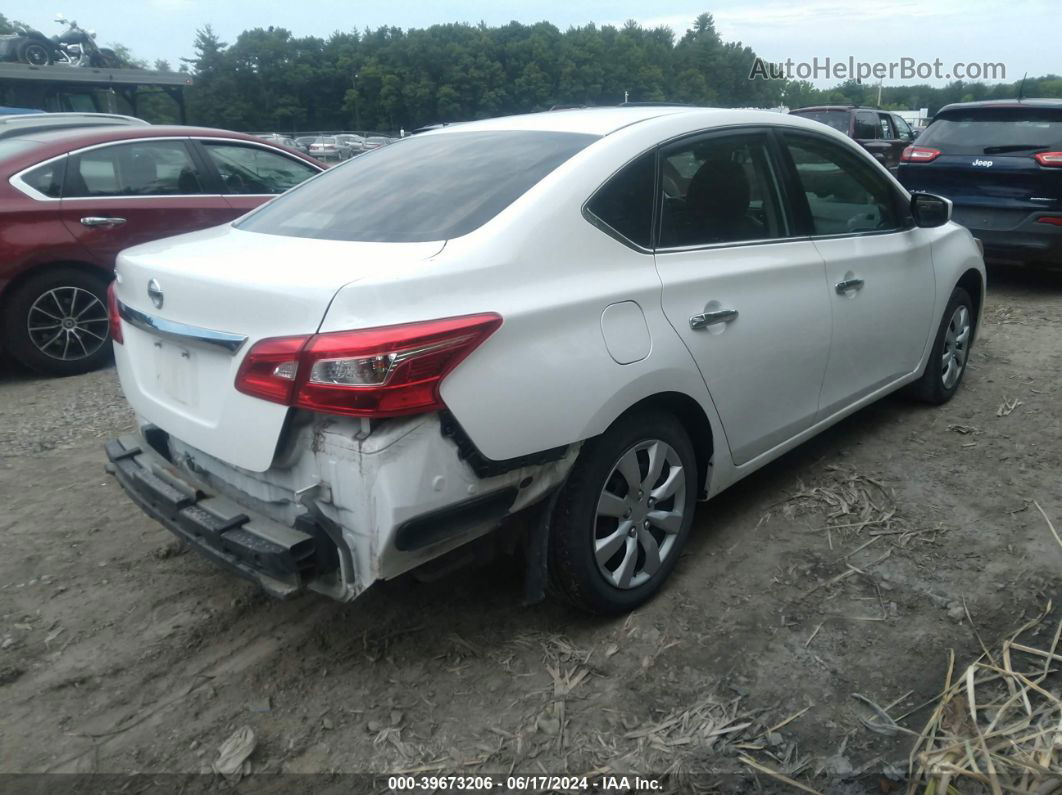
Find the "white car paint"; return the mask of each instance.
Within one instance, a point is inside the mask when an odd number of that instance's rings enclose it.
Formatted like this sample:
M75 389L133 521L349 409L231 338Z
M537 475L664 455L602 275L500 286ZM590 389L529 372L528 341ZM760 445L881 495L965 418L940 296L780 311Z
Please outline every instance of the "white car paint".
M492 130L546 130L593 133L604 136L564 163L488 222L464 237L428 243L359 243L278 237L222 227L136 247L119 256L117 298L129 307L180 323L244 335L248 341L237 354L201 351L124 324L125 344L114 347L121 384L142 425L153 424L170 434L174 461L151 464L208 485L280 524L289 525L310 506L338 524L349 560L337 576L308 585L341 600L353 598L378 579L394 576L487 532L495 522L461 528L445 540L409 554L394 547L395 531L403 522L503 487L520 490L512 511L534 504L562 481L584 441L602 433L631 406L663 393L679 395L699 406L714 440L701 494L711 496L848 414L920 376L949 294L962 275L972 270L985 282L982 258L968 231L954 224L885 235L818 238L655 254L627 246L593 226L581 213L585 201L622 166L659 143L694 131L751 125L813 130L872 162L848 137L798 117L747 111L655 107L565 111L474 122L423 134L437 136ZM481 456L496 462L566 448L550 463L521 465L499 476L478 477L433 415L377 423L299 412L237 392L232 385L242 356L261 338L367 328L486 312L498 313L505 323L442 381L441 397ZM738 309L734 322L691 332L688 317L717 308ZM868 285L856 296L837 295L833 283L858 273ZM145 296L151 278L163 284L167 302L155 311ZM902 192L885 168L874 166Z

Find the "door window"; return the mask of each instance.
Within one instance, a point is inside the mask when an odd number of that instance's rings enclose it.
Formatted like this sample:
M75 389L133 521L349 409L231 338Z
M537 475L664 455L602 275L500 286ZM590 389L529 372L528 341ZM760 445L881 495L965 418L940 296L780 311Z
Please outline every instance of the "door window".
M890 115L882 113L879 117L880 138L886 140L894 140L896 136L893 130Z
M896 129L898 138L908 142L913 140L913 133L909 124L900 116L895 115L892 117Z
M199 173L183 141L149 141L123 144L94 149L69 156L63 191L63 198L107 196L155 196L201 194L203 189Z
M855 138L862 140L873 140L881 137L878 115L871 111L858 111L856 114L855 131Z
M785 134L785 139L810 210L816 235L832 235L894 230L900 226L895 192L889 183L863 158L845 150L831 142L815 138Z
M649 248L651 244L655 159L655 151L641 156L625 167L600 188L587 204L587 208L592 215L623 238L643 248Z
M279 194L295 186L319 172L307 163L257 146L221 143L203 141L205 148L220 173L226 193L248 195Z
M766 137L762 135L735 136L703 138L679 143L664 151L661 161L661 247L699 246L742 241L755 241L786 237L787 231L782 213L777 180L771 166Z

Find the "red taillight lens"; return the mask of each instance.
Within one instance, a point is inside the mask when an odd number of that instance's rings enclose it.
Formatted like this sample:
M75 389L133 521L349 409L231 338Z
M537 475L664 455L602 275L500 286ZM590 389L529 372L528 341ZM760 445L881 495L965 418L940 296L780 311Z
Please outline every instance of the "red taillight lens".
M112 281L107 288L107 302L109 333L112 340L118 344L124 344L124 338L119 315L116 294L116 281Z
M909 146L903 150L901 157L901 161L906 162L917 162L921 163L930 162L938 157L941 153L939 150L927 147Z
M435 410L444 407L439 392L442 379L503 323L500 315L482 314L354 331L324 333L313 336L269 339L259 342L248 352L237 376L238 390L271 401L319 412L364 417L392 417Z
M245 357L238 371L235 385L238 390L250 395L274 402L291 405L299 366L299 357L310 336L297 336L265 339L254 345Z
M1049 167L1062 168L1062 152L1042 152L1034 154L1035 160L1042 166Z
M1059 226L1062 226L1062 217L1058 216L1044 216L1037 219L1037 222Z

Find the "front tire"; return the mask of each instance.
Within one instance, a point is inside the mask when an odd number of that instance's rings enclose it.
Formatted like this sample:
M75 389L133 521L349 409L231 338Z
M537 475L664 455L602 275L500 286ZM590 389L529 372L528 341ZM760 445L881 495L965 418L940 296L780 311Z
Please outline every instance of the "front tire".
M933 405L940 405L950 400L958 390L965 372L974 335L975 313L973 302L968 292L963 287L955 287L945 309L924 373L921 378L910 386L910 394L914 398Z
M63 267L33 275L14 290L3 307L3 342L11 356L25 366L42 374L60 376L76 375L97 369L108 361L112 354L109 336L106 294L107 281L101 276L75 268Z
M557 501L551 523L548 562L552 590L564 600L585 611L600 615L621 614L637 608L657 593L677 563L691 527L698 488L696 458L688 434L674 416L656 411L645 411L623 418L598 438L586 442Z

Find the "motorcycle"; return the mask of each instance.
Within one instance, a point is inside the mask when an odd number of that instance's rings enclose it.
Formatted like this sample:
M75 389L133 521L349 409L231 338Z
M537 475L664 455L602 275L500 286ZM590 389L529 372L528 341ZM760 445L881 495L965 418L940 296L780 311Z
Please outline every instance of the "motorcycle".
M35 66L44 66L55 64L83 67L116 68L121 66L121 62L112 49L98 47L95 32L81 28L75 20L68 20L60 13L55 20L68 26L62 34L48 38L39 31L26 27L18 28L14 35L0 36L0 60L20 62Z

